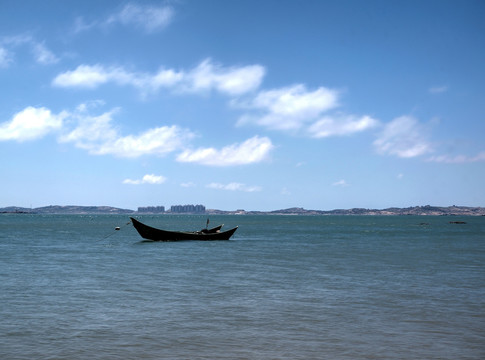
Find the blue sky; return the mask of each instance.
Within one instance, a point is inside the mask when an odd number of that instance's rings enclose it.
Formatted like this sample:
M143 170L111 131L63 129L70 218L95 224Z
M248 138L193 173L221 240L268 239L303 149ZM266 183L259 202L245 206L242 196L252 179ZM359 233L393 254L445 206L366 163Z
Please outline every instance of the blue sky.
M2 169L0 206L105 205L134 209L139 206L197 204L216 209L273 210L297 206L311 209L407 207L421 204L485 206L485 3L481 1L248 1L41 1L4 1L0 2L0 160Z

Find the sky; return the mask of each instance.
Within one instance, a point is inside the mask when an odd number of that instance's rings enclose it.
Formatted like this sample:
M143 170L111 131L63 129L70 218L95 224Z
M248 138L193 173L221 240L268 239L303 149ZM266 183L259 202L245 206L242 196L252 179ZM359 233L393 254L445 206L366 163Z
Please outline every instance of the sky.
M301 206L306 209L375 208L422 206L485 206L485 1L440 1L278 0L64 1L0 0L0 206L38 207L52 205L103 205L131 209L143 206L202 204L211 209L275 210Z

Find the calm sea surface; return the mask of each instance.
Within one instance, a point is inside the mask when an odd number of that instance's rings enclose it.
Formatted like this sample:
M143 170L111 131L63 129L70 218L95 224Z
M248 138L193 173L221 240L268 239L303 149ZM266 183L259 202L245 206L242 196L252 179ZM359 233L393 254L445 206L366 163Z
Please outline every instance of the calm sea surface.
M226 228L240 225L232 241L208 242L142 242L126 216L85 216L0 214L0 359L472 359L485 359L485 217L265 216L211 216L211 226L224 223ZM148 216L139 216L140 220L157 227L172 229L199 229L205 226L206 216ZM449 221L464 221L468 224L450 224Z

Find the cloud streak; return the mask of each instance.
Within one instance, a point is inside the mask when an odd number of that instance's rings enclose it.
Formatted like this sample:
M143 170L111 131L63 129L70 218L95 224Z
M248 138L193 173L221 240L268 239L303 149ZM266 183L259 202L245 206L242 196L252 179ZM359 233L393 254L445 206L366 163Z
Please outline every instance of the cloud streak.
M453 156L443 155L430 157L427 161L440 163L457 164L469 163L480 162L485 161L485 151L483 151L474 156L470 156L462 155Z
M446 92L449 90L449 87L445 85L441 86L434 86L428 89L428 92L432 94L438 94Z
M223 166L246 165L254 163L258 163L265 160L269 157L269 154L274 147L270 139L266 137L255 136L247 140L240 144L235 144L224 147L220 150L213 148L200 148L196 150L186 150L177 156L177 162L193 163L212 166Z
M46 47L44 43L34 43L32 49L35 58L37 63L44 65L49 65L58 63L60 59L51 51Z
M333 136L340 136L349 135L375 127L378 125L378 121L368 116L357 117L349 115L337 116L333 117L329 116L325 116L311 125L308 129L309 136L316 138L321 138Z
M234 182L228 184L214 183L209 184L205 187L212 189L221 190L233 191L252 192L258 192L262 190L263 189L259 186L248 186L242 183Z
M98 19L90 22L86 22L83 17L78 17L75 21L73 29L74 34L79 34L94 29L105 29L119 25L129 27L140 29L148 34L154 33L164 29L172 22L175 15L175 11L173 7L168 5L157 6L151 5L144 5L133 3L128 3L122 8L103 19Z
M332 186L341 187L347 187L351 185L345 180L343 179L338 181L337 181L332 184Z
M427 130L415 118L408 116L403 116L393 120L385 125L378 137L373 144L377 152L382 155L394 155L403 158L411 158L423 155L433 151L432 145L427 138Z
M120 85L131 85L144 93L156 91L162 88L168 88L178 92L200 93L214 91L228 95L240 95L258 88L265 74L265 69L259 65L253 65L237 67L226 67L213 63L210 59L206 59L194 68L188 71L179 71L172 69L161 69L155 73L139 73L127 71L122 67L106 67L99 64L93 65L79 65L76 69L59 74L52 81L52 86L67 88L83 88L92 89L111 82Z
M162 184L167 180L165 176L150 174L146 174L148 175L144 175L141 179L131 180L133 179L124 179L123 184L133 185L148 184Z
M49 49L48 49L44 42L40 42L30 35L17 35L0 38L0 68L6 68L13 64L15 52L19 47L25 46L29 48L34 57L34 59L38 64L45 65L50 65L58 63L61 60Z
M7 68L13 61L10 52L4 47L0 46L0 68Z
M170 6L144 6L133 3L128 3L118 12L112 15L106 20L105 24L109 25L114 24L120 24L126 26L134 26L142 29L148 33L151 33L162 29L170 24L175 14L174 9Z

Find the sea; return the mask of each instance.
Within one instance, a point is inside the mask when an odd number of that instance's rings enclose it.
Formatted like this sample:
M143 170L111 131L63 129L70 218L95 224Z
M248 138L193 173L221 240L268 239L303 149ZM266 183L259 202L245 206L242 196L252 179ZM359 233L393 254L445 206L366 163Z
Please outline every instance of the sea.
M350 359L485 359L485 217L381 216L324 216L226 215L210 216L209 227L224 223L224 229L240 226L230 241L143 242L126 215L71 215L1 214L0 219L0 359ZM197 230L206 227L207 215L138 215L140 221L159 228L175 230Z

